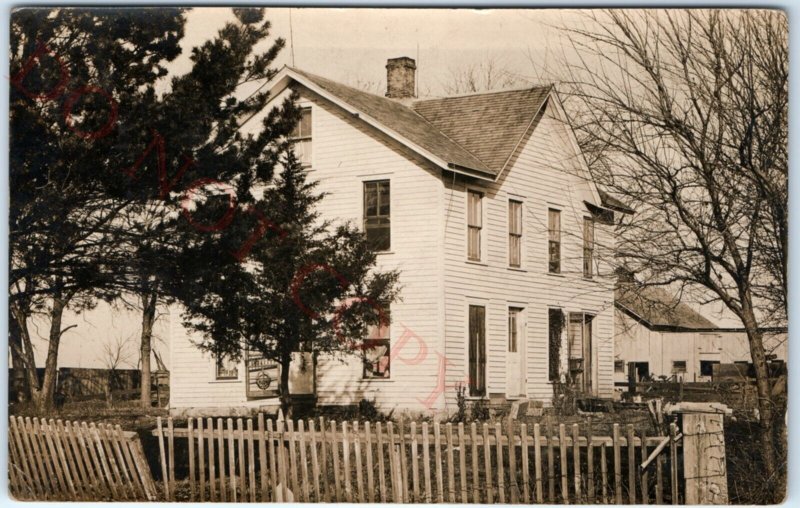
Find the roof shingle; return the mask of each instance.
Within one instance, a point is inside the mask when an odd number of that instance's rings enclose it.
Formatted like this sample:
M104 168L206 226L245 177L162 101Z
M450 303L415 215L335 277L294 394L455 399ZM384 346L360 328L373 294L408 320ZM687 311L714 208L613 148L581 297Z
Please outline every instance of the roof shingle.
M319 87L384 125L395 132L450 164L492 175L491 169L483 163L474 155L444 134L437 127L410 108L397 101L376 95L297 69L291 70L306 78Z
M544 86L517 90L501 91L435 99L425 99L414 101L411 107L450 138L466 149L488 167L494 175L499 174L521 139L530 126L533 119L548 96L552 86Z

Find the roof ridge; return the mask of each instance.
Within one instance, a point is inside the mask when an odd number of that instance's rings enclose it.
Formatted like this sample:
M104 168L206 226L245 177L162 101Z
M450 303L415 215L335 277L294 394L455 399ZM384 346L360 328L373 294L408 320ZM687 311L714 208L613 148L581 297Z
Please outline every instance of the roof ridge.
M473 92L450 95L439 97L417 98L414 102L414 104L429 101L455 99L485 95L493 95L505 93L528 91L553 87L555 83L549 83L549 84L529 86L496 90L477 92Z

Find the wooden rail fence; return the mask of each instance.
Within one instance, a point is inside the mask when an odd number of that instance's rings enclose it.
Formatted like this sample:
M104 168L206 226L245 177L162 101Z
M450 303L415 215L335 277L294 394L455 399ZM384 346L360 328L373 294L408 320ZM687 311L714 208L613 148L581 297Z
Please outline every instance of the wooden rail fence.
M164 425L159 417L154 433L158 438L164 491L168 500L176 500L176 485L188 486L189 501L255 502L276 501L332 502L463 503L679 503L682 496L679 481L679 436L673 423L670 436L649 437L635 432L633 426L614 424L612 436L595 435L592 424L541 428L540 424L445 424L422 422L339 422L322 419L272 422L261 415L256 419L189 418L186 428L174 428L171 417Z
M34 500L157 500L158 494L138 436L134 433L122 431L119 425L112 425L16 417L11 416L9 430L9 483L11 495L18 499Z

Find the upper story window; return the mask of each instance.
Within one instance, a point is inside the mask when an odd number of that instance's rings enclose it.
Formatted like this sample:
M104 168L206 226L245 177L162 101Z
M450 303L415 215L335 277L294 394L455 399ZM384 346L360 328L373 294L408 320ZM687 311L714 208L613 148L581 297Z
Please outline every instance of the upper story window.
M584 218L583 229L583 273L585 278L592 278L594 273L594 252L595 234L594 221L590 218Z
M561 211L554 209L548 209L548 257L549 261L548 266L549 273L561 273Z
M312 112L311 108L303 108L301 112L301 118L295 126L289 138L293 142L296 157L303 167L311 167L312 147Z
M364 354L364 366L363 377L366 379L390 379L390 308L388 304L384 304L381 309L379 319L379 323L369 326L363 348Z
M483 210L482 207L483 193L476 191L469 190L467 202L468 242L468 259L474 261L480 261L482 249L481 241L483 220L482 215Z
M389 251L391 244L390 221L390 180L374 181L364 182L364 230L368 241L372 248L377 251Z
M238 379L238 363L226 356L219 356L216 361L216 374L215 376L217 380L233 380Z
M509 243L509 265L512 267L521 267L522 252L522 234L523 230L522 221L522 202L514 200L509 200L508 211Z

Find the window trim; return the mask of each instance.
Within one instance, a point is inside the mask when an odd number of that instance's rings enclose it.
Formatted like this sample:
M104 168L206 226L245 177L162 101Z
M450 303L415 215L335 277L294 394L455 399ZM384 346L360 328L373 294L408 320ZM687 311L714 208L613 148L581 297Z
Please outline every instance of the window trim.
M596 222L592 217L584 216L582 226L583 245L582 246L582 265L583 277L586 279L593 279L596 271L595 268L595 254L594 256L596 240ZM591 242L587 242L587 225L591 225ZM589 263L587 266L587 250L590 254Z
M386 326L386 337L371 338L367 337L363 338L362 357L362 380L371 381L383 381L392 379L391 376L392 368L391 361L392 357L391 352L391 337L392 333L391 322L391 304L388 302L382 302L381 304L385 309L385 311L389 318L389 322ZM387 368L389 376L385 377L371 377L367 376L367 362L365 356L367 348L367 343L382 343L385 342L387 347L386 355L388 356L389 362Z
M470 372L469 363L469 353L470 329L469 322L470 312L469 310L471 306L483 307L484 311L484 331L483 358L485 359L483 371L484 395L472 395L467 382L467 398L472 400L487 399L489 394L488 371L488 338L486 335L488 330L489 316L489 301L487 300L474 297L467 297L464 307L465 311L464 329L466 342L466 346L464 349L464 379L469 379Z
M507 261L509 268L518 269L523 269L524 265L525 250L524 247L524 231L525 213L524 202L520 199L509 197L507 201L507 233L508 237L507 246L508 250ZM511 213L512 203L519 205L520 212L519 223L519 234L512 233L511 228ZM512 237L518 237L519 259L519 263L515 265L511 263L512 243Z
M301 117L297 125L299 127L302 120L302 115L308 113L310 116L310 120L309 124L311 133L306 136L293 136L291 132L288 137L288 140L293 143L306 141L310 144L313 143L313 137L314 129L313 125L314 117L312 106L300 106ZM312 145L311 156L308 162L304 164L298 157L298 162L300 162L302 168L307 169L313 167L313 159L314 153Z
M687 373L688 365L688 361L686 360L672 360L671 365L671 373L676 374L683 374ZM682 370L678 370L678 367L676 367L677 362L678 363L682 363L683 365Z
M366 201L368 184L387 182L389 189L389 214L385 217L388 221L389 239L387 249L375 250L376 253L388 253L392 251L392 238L393 234L391 217L392 213L392 189L391 178L385 178L381 177L377 178L370 176L361 180L362 227L362 230L365 235L367 234L367 205ZM375 217L380 218L384 216L376 215ZM380 194L378 191L378 198Z
M546 211L546 227L547 235L546 254L545 258L546 262L547 274L562 275L563 263L563 243L562 239L563 233L562 209L548 203ZM550 211L558 212L558 266L557 270L551 270L550 247L550 234L551 230L550 225Z
M214 377L214 381L231 382L240 380L241 362L236 362L236 376L220 376L220 366L225 357L221 357L211 356L214 358L213 367Z
M465 225L466 229L465 242L465 258L468 263L484 263L486 258L486 239L487 235L486 231L487 227L486 216L486 190L479 187L467 186L465 190ZM469 244L470 231L472 227L469 223L469 200L471 192L481 195L479 211L480 210L481 225L479 229L479 258L475 259L470 257Z
M552 360L551 355L551 312L560 312L563 316L565 327L561 331L558 337L559 343L559 351L563 353L564 347L564 337L568 323L568 313L563 308L559 307L547 306L547 354L548 376L548 383L553 383L560 382L562 363L560 356L556 361L556 366L555 379L551 375L552 373L550 369Z

